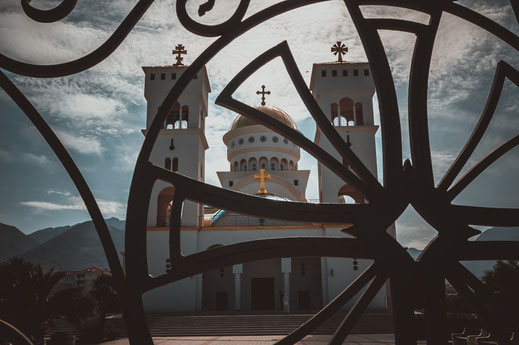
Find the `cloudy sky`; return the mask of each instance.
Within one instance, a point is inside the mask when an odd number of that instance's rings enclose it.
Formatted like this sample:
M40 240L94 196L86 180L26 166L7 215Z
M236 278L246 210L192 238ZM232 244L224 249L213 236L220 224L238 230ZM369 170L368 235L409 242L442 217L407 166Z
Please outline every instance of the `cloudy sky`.
M142 66L172 64L174 60L171 51L176 44L183 43L189 52L184 62L191 62L215 39L199 37L183 28L176 17L174 1L156 0L128 37L111 56L90 70L69 77L50 79L27 78L8 73L9 78L23 91L54 129L78 164L106 216L125 217L125 206L135 160L143 140L140 130L145 127L145 106ZM503 60L519 69L519 57L513 49L478 27L444 13L435 45L430 76L429 105L431 145L433 152L435 178L439 181L468 138L484 107L498 61ZM303 77L309 82L312 63L334 61L329 47L338 40L349 46L348 61L365 61L364 50L343 2L334 0L298 9L265 22L237 39L215 57L207 66L212 89L206 133L210 147L206 154L207 183L218 185L216 171L228 169L222 138L235 114L214 105L214 100L229 80L250 61L266 50L287 39ZM88 219L84 206L67 174L30 122L4 92L0 90L0 222L14 225L26 233L49 226L71 224ZM57 23L43 24L34 22L22 12L19 0L3 0L0 6L0 52L16 60L40 64L51 64L73 60L92 51L105 41L138 1L134 0L82 0L67 18ZM257 105L259 101L254 91L264 83L272 93L267 102L282 108L295 119L300 130L309 138L313 138L315 126L278 59L263 67L237 90L235 97L251 105ZM455 201L460 204L519 207L519 151L516 147L484 173ZM507 80L494 119L466 169L502 143L519 132L519 90ZM383 31L381 35L389 58L397 88L403 129L404 159L409 157L407 133L407 83L414 39L411 34ZM399 241L408 246L422 247L435 233L410 208L397 223ZM470 0L457 2L487 16L517 34L519 25L507 0L487 2ZM428 16L418 12L366 5L362 10L365 16L402 18L426 24ZM215 8L202 18L204 23L216 23L232 14L239 1L216 1ZM316 161L303 152L299 168L312 170L306 198L318 198ZM278 1L254 0L247 12L248 16ZM40 8L53 8L59 0L35 0L30 3ZM189 13L196 19L198 6L206 1L190 1ZM382 153L379 146L379 180Z

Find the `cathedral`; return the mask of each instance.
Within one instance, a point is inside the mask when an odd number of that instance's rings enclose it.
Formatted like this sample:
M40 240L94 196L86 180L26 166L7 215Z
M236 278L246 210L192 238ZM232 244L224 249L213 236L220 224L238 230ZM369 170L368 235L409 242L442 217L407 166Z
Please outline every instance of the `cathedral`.
M190 277L146 293L143 298L145 310L149 312L256 311L273 311L296 312L317 310L330 302L371 263L367 260L324 257L291 258L287 257L246 263L221 268ZM282 136L246 117L238 114L223 137L230 170L217 172L221 187L274 200L328 203L364 203L363 198L321 163L317 162L319 201L308 201L305 196L311 170L299 170L300 148ZM379 128L374 123L372 99L375 89L368 62L344 62L340 51L338 62L317 63L313 65L309 89L321 108L340 135L373 174L377 177L375 134ZM255 217L187 201L183 205L181 224L181 249L185 255L228 244L258 239L301 236L330 237L349 237L342 230L351 224L329 224L305 223ZM205 120L208 115L208 95L211 91L208 73L204 66L197 74L170 110L153 149L151 160L156 165L200 181L205 182L205 152L208 148L205 132ZM169 216L175 188L163 181L156 181L151 195L147 221L147 245L149 273L154 276L164 273L169 267ZM178 53L177 64L166 66L143 67L145 78L145 97L147 101L147 128L151 124L159 106L178 78L187 68L182 62L181 54L186 52L180 44L174 53ZM262 103L255 108L297 130L297 126L291 116L281 109L266 102L265 95L269 94L264 85L258 93ZM339 155L317 127L314 142L339 159ZM369 306L373 309L387 309L387 288L383 287ZM394 227L388 230L394 234Z

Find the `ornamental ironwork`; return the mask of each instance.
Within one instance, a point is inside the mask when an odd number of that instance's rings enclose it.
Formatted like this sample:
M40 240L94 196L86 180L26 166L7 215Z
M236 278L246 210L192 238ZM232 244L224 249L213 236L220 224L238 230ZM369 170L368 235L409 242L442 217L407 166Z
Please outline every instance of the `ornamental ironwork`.
M310 319L281 340L277 344L293 344L314 330L361 291L363 291L334 334L330 344L341 344L369 303L386 281L390 282L396 344L417 344L413 311L418 304L424 307L427 344L448 344L444 279L446 279L470 303L485 327L505 343L503 327L485 306L491 296L486 286L461 264L461 260L519 260L519 242L469 242L468 238L479 232L472 225L499 226L519 226L519 209L455 205L451 201L492 163L519 144L519 135L496 148L454 183L456 179L478 145L492 118L506 78L519 85L519 72L503 60L497 63L495 77L485 108L470 138L439 184L434 185L428 127L427 104L428 78L432 51L442 14L456 16L485 30L513 48L519 50L519 37L495 21L453 1L397 0L344 0L345 4L362 40L376 86L381 120L384 185L377 180L338 134L309 91L297 67L288 42L282 41L253 60L231 80L217 98L216 103L255 121L278 133L306 151L361 193L368 204L319 204L278 201L246 195L206 184L154 165L150 161L150 154L167 114L182 92L204 65L236 38L276 15L323 0L281 1L244 19L250 0L242 0L230 18L221 24L209 25L198 22L187 14L186 0L177 0L176 5L177 18L185 28L197 35L216 39L187 67L165 98L149 128L135 167L127 209L126 228L126 275L122 270L115 247L97 202L76 164L56 135L35 107L4 73L0 72L0 85L32 122L58 157L77 188L95 225L122 301L123 315L131 344L152 344L143 309L142 296L145 292L199 273L226 266L261 259L288 257L337 257L373 260L373 264L332 301ZM184 256L180 244L180 214L184 199L255 216L305 222L327 222L352 223L352 227L345 229L354 238L286 238L258 240L224 246ZM265 64L277 57L281 58L296 89L322 133L342 156L340 161L294 129L260 111L233 98L234 91L252 74ZM126 18L100 47L78 59L51 65L30 64L0 54L0 68L11 73L38 78L55 78L78 73L98 64L114 52L154 1L139 0ZM169 226L171 267L163 275L152 277L148 273L146 258L146 212L153 185L158 179L176 186ZM409 123L411 159L402 163L402 134L396 93L388 61L379 34L380 29L412 33L417 37L409 80ZM438 233L415 262L406 251L386 230L400 215L411 204ZM363 17L360 6L381 5L417 10L430 16L426 24L397 19L376 19ZM65 0L53 9L39 10L30 5L30 0L20 0L26 15L38 22L51 23L62 19L74 10L77 0ZM200 6L199 16L212 10L213 0ZM517 1L512 1L513 10L518 14Z

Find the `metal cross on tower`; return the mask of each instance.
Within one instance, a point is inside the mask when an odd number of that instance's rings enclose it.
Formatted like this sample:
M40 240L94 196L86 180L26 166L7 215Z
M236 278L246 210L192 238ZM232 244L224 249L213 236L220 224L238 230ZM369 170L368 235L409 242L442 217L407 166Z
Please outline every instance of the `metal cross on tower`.
M254 174L254 176L253 176L256 181L259 181L259 189L257 194L260 195L266 195L268 194L266 190L265 181L271 179L271 175L265 173L265 169L260 169L259 172L259 174Z
M338 59L337 62L343 62L342 56L346 54L348 52L348 48L340 41L338 41L331 47L331 51L334 55L338 55Z
M256 91L256 94L259 95L261 94L262 96L262 100L261 104L263 107L266 103L265 102L265 95L269 95L272 93L269 91L265 91L265 85L262 85L262 91Z
M187 54L187 50L185 50L185 48L182 44L178 44L172 52L172 54L176 54L178 56L175 56L176 60L176 64L175 62L174 66L179 66L183 65L183 59L182 54Z

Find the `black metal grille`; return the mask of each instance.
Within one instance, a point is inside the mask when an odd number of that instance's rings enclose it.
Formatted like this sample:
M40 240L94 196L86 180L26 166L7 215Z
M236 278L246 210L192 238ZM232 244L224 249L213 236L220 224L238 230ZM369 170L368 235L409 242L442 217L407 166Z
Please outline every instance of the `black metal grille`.
M499 335L504 331L485 308L487 288L471 273L460 264L460 260L519 260L519 242L468 242L468 238L478 232L470 225L519 226L519 209L507 209L453 205L452 200L492 163L519 143L519 135L500 146L477 164L454 184L456 178L476 148L494 113L505 78L519 85L519 72L504 61L498 62L493 85L481 118L467 144L438 185L434 184L428 131L427 110L428 76L432 51L441 16L445 13L459 17L487 31L515 49L519 50L519 37L494 21L452 1L398 0L345 0L345 4L356 26L368 57L379 100L382 133L384 186L380 184L333 128L310 93L297 67L287 42L282 42L257 57L228 84L218 97L216 103L261 123L305 150L361 193L368 204L310 204L274 201L248 196L208 185L151 164L149 160L154 143L170 109L191 80L215 55L237 37L270 18L321 0L282 1L243 20L250 0L241 1L235 13L224 23L212 26L198 23L186 14L186 0L179 0L176 5L178 18L184 27L197 35L217 38L182 74L161 105L149 129L135 168L127 210L126 249L127 275L123 274L114 245L95 199L75 163L57 137L36 109L4 73L0 72L0 84L33 123L56 154L72 179L85 203L101 240L117 287L124 302L123 313L131 344L152 344L143 311L141 296L146 291L208 270L248 261L291 256L328 256L371 259L375 262L335 299L277 344L293 344L314 330L365 287L364 292L336 330L331 343L340 345L381 286L389 279L396 344L417 344L414 329L414 309L419 300L424 305L428 344L448 344L444 279L448 279L457 291L471 303L486 328ZM182 202L187 199L254 216L298 221L350 223L355 225L345 230L355 238L288 238L261 240L225 246L183 257L180 246L180 219ZM342 156L343 161L339 161L295 130L257 110L232 98L233 93L241 83L262 66L276 57L281 57L297 91L322 132ZM176 186L170 222L170 254L173 269L158 277L149 277L146 260L146 210L155 180L162 180ZM396 93L388 61L378 33L380 29L408 32L417 36L409 83L409 123L411 159L402 164L401 130ZM36 65L17 61L0 54L0 67L12 73L39 78L53 78L81 72L101 62L115 50L154 1L140 0L108 40L94 51L76 60L54 65ZM416 263L386 230L408 206L412 205L438 232L438 236L428 245ZM428 25L397 19L365 19L360 10L361 5L388 5L420 11L430 16ZM55 22L67 16L74 8L77 0L65 0L52 10L36 10L26 0L22 0L23 9L30 18L42 22ZM211 10L214 0L200 6L200 15Z

